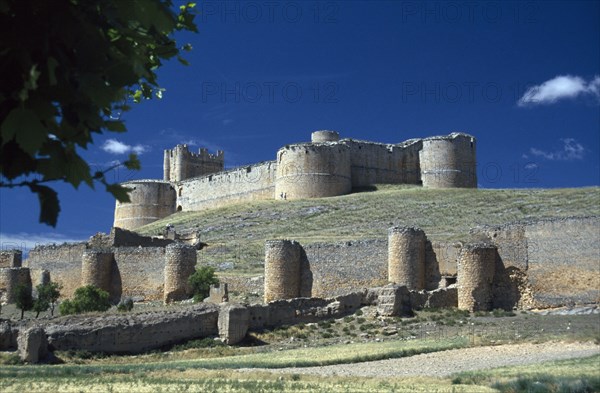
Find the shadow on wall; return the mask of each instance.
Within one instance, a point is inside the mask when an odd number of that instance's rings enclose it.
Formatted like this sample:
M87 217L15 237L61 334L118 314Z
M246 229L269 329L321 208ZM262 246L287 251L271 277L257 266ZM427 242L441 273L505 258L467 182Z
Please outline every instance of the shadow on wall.
M122 294L122 279L118 264L114 258L113 258L111 266L111 282L109 294L109 298L112 303L117 303L120 301Z
M311 268L311 264L306 253L305 249L301 246L300 255L301 260L300 263L301 268L300 287L300 297L312 297L313 279L313 273Z
M497 250L495 251L494 279L492 293L492 309L498 309L511 310L519 305L521 298L521 292L526 291L527 283L527 276L518 268L513 266L506 268Z

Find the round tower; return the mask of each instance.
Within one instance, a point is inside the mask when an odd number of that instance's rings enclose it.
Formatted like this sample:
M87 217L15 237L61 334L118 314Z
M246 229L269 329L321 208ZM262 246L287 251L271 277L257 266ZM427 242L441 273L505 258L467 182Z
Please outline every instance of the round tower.
M419 154L422 185L425 187L434 188L477 188L476 167L476 145L475 138L469 135L460 133L453 133L448 136L440 137L434 137L423 139L423 147Z
M29 268L23 267L12 267L10 268L0 268L0 288L4 288L4 293L1 297L0 302L10 303L14 303L16 299L15 296L16 295L15 291L19 285L25 285L31 293L32 287L32 283Z
M114 259L114 254L111 252L100 250L88 249L83 252L82 259L82 265L81 286L92 285L110 293L111 289L111 277L112 263Z
M477 243L464 245L459 254L457 269L458 299L458 308L463 310L476 311L488 311L492 309L493 302L492 291L492 287L495 269L495 260L497 252L497 248L493 245L485 243Z
M173 243L166 246L165 253L164 284L163 299L165 303L187 299L192 295L192 291L188 281L189 278L195 271L197 259L196 248L179 243Z
M268 302L276 300L296 298L300 296L301 286L301 248L298 242L287 240L270 240L265 243L265 276L264 301Z
M286 146L277 152L277 169L275 183L275 199L297 199L327 197L347 194L352 190L351 177L350 150L348 146L342 143L330 144L318 144L307 143Z
M326 130L322 130L320 131L316 131L311 134L311 139L312 143L335 142L339 141L340 140L339 133L335 131Z
M420 290L425 289L425 253L426 235L421 229L409 227L391 227L388 232L388 278L389 282L407 286L410 290Z
M132 181L121 184L132 190L129 194L130 202L124 203L117 201L115 209L115 217L113 226L131 230L158 220L175 213L176 207L176 192L169 182L157 181Z

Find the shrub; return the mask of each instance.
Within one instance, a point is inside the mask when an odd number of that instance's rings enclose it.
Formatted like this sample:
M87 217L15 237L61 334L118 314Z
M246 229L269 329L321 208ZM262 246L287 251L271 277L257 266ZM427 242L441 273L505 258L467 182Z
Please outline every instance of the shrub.
M211 285L217 285L219 282L215 275L215 271L213 267L207 266L202 266L196 270L196 272L191 275L188 280L189 284L191 285L194 299L197 302L201 302L205 298L209 296L210 288Z
M134 304L133 299L129 297L124 297L126 298L121 299L117 306L117 310L120 312L127 312L132 310L134 306Z
M92 285L88 285L76 289L73 299L64 301L60 304L59 309L61 315L76 314L95 311L106 311L110 308L109 293Z

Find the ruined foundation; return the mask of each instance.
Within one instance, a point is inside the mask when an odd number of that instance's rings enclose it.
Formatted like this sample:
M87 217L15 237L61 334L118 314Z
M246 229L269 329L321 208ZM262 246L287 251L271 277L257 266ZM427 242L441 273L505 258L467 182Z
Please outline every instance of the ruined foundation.
M20 285L24 285L28 287L29 291L31 291L32 285L29 268L17 267L12 268L0 268L0 288L3 288L3 293L0 301L7 303L15 303L15 290Z
M426 238L425 233L421 229L409 227L391 227L388 233L388 278L389 282L402 286L406 286L409 290L420 290L425 289L425 250Z
M188 282L188 278L194 273L197 259L196 250L194 247L176 243L167 246L165 250L164 287L164 292L163 299L165 303L182 300L189 298L192 293L191 288Z
M114 253L100 250L84 250L82 257L82 276L81 282L82 286L92 285L110 293L111 285L111 270L114 257Z
M458 308L463 310L476 311L491 311L493 304L493 284L495 268L495 261L497 253L497 248L491 244L483 243L465 245L462 249L459 256L457 269L458 295Z
M301 247L299 243L295 241L285 240L270 240L265 243L265 282L264 299L267 303L275 300L292 299L300 296L301 286Z

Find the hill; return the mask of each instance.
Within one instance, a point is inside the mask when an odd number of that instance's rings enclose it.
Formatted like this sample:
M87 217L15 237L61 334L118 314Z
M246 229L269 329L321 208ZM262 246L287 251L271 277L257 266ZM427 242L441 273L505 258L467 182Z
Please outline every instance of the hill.
M347 241L361 239L381 239L387 237L387 229L394 225L413 225L424 229L430 239L446 241L458 240L469 241L469 229L478 225L498 225L510 222L543 218L600 215L600 187L566 189L426 189L414 186L394 185L380 185L370 189L339 197L286 201L269 200L240 204L200 212L180 212L138 229L141 234L156 235L169 223L175 226L178 232L194 230L201 234L201 240L209 245L199 256L201 263L208 263L231 273L261 274L263 270L264 241L268 239L285 238L297 240L303 244L319 242Z

